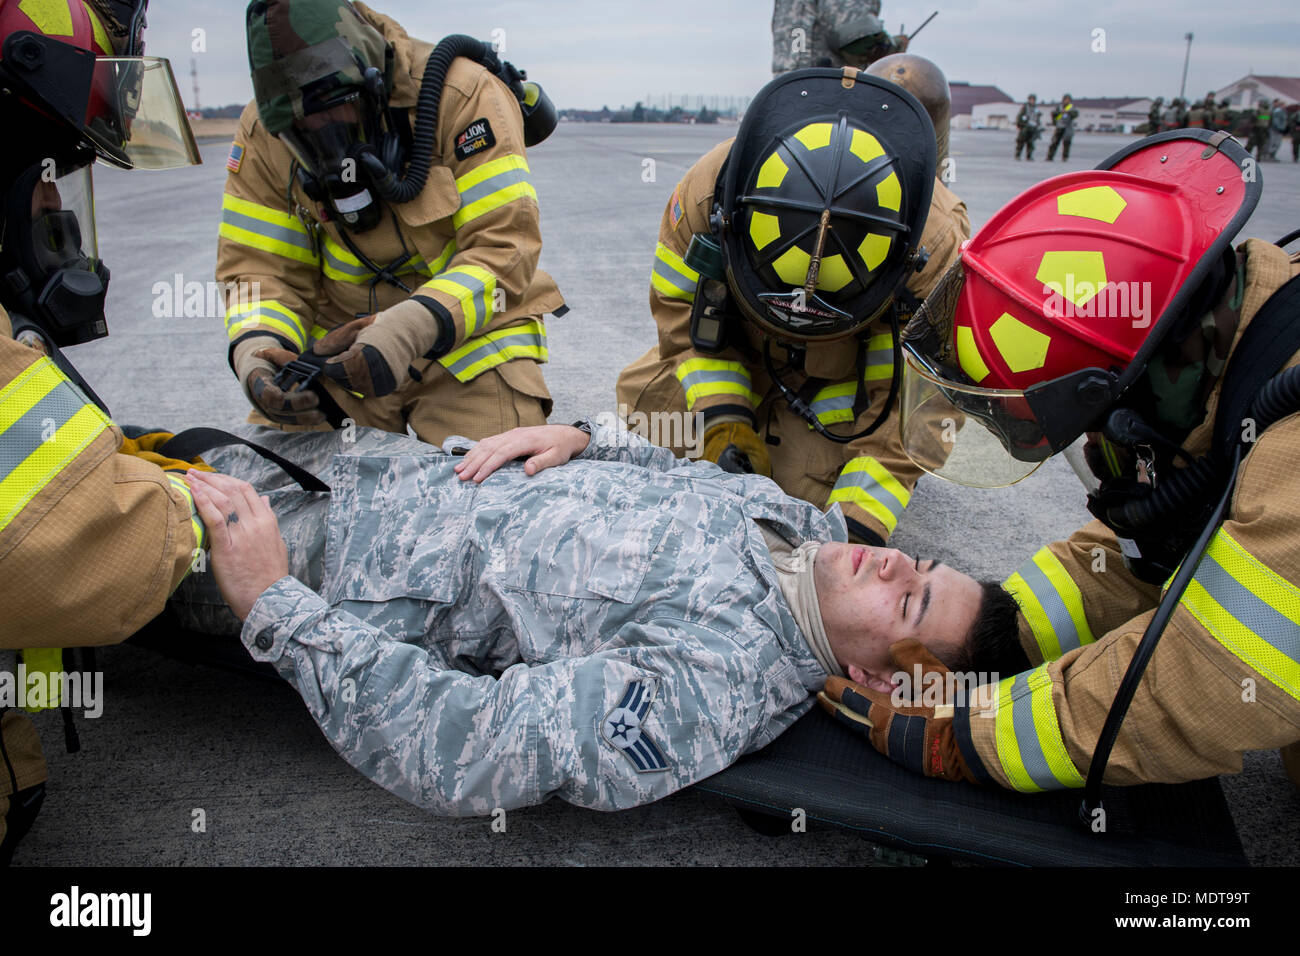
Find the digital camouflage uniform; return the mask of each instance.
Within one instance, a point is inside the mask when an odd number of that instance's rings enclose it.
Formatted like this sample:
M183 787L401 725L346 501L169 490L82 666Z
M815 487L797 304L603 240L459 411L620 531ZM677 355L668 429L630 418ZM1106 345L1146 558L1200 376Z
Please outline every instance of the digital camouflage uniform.
M1015 153L1015 158L1019 159L1023 149L1026 160L1032 160L1035 144L1041 133L1041 128L1037 106L1026 103L1021 107L1016 119L1017 135Z
M213 453L213 463L269 492L288 545L292 573L262 594L241 630L253 658L271 662L296 688L329 741L354 768L408 801L444 815L472 815L535 804L553 796L589 808L614 810L654 801L712 774L775 738L805 712L826 675L807 646L777 585L757 520L791 541L845 539L843 521L784 495L767 479L727 474L710 463L689 463L626 433L595 425L590 445L575 461L528 478L515 462L478 484L462 482L452 471L456 458L402 437L361 430L350 446L343 433L266 436L274 449L320 475L332 486L331 496L301 493L275 468L241 448ZM191 627L219 631L234 623L205 573L183 588L174 606Z
M0 583L4 611L0 618L0 650L23 650L28 670L62 670L60 648L113 644L127 639L162 610L166 600L190 569L204 532L181 472L186 465L160 458L137 441L126 441L122 431L43 354L12 339L9 317L0 309ZM0 716L0 843L11 795L43 783L47 774L36 731L26 716L10 709Z
M676 187L663 216L651 279L650 306L658 331L658 343L619 374L616 401L631 414L668 413L684 419L688 412L703 415L706 427L712 415L740 413L753 416L759 436L774 435L781 444L768 446L775 481L788 493L822 507L839 502L848 518L883 543L892 533L921 472L904 453L895 420L887 421L872 435L846 445L834 443L813 431L805 420L791 413L763 367L760 330L746 320L732 320L731 340L746 339L744 350L734 345L717 354L699 353L690 342L690 318L698 276L683 260L694 232L707 232L716 180L732 144L728 140L702 157ZM870 326L865 376L871 407L854 422L852 412L858 347L856 338L808 345L805 363L807 376L823 380L811 403L822 423L845 433L862 430L874 419L888 393L893 373L893 345L887 317ZM921 242L931 256L922 273L912 273L905 287L922 301L949 265L958 259L961 242L970 237L970 224L964 204L937 179ZM808 378L792 373L785 378L796 391ZM772 348L778 368L786 361L783 347ZM682 455L687 450L659 435L658 440Z
M1261 434L1240 467L1228 518L1214 536L1149 663L1108 763L1105 778L1107 784L1173 783L1240 771L1243 751L1285 747L1300 740L1300 550L1296 546L1300 515L1300 416L1292 414ZM972 715L958 732L968 764L1000 785L1023 791L1082 787L1101 731L1126 669L1160 598L1160 588L1140 581L1127 570L1116 535L1096 520L1066 540L1041 549L1003 584L1020 603L1020 641L1035 668L1000 683L987 720ZM1271 244L1252 239L1244 245L1244 287L1234 286L1205 323L1205 335L1236 341L1267 298L1300 269L1299 263ZM1183 444L1193 457L1208 451L1220 390L1217 380L1191 423L1196 425ZM1213 350L1202 359L1215 374L1223 365Z
M859 62L849 63L835 46L846 27L867 17L879 17L881 5L879 0L775 0L772 23L773 47L773 74L780 74L797 69L826 66L836 68L847 65L862 66ZM900 45L891 37L897 47L889 52L901 52L907 47L904 41Z
M423 342L420 355L436 341L435 311L456 329L452 350L435 359L396 363L397 392L360 401L331 383L328 391L347 417L355 422L405 434L408 423L421 439L437 443L451 433L483 437L520 425L544 423L551 402L539 364L548 359L543 314L564 311L563 300L550 276L536 267L541 248L538 202L525 155L522 115L514 93L479 64L457 57L448 71L440 103L433 164L425 186L415 199L386 208L378 227L349 237L365 256L381 267L402 259L395 271L415 296L379 279L344 245L338 228L291 178L292 154L263 126L255 101L243 111L229 164L218 247L217 278L228 286L226 319L231 364L242 384L261 361L252 354L266 347L301 352L331 329L360 316L376 313L391 342ZM391 106L414 110L431 44L410 38L398 24L358 3L354 6L396 49ZM269 424L257 411L249 420Z
M1062 161L1068 161L1071 146L1074 133L1074 128L1078 115L1078 108L1072 102L1067 105L1061 105L1053 112L1052 117L1055 129L1048 149L1047 158L1049 162L1053 160L1059 145L1062 149Z

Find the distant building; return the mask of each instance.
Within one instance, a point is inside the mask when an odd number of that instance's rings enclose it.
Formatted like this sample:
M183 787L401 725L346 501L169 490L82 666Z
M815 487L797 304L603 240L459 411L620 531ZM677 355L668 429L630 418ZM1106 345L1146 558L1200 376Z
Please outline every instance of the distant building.
M1013 99L994 85L975 85L965 82L950 82L951 104L951 127L957 129L971 129L973 109L978 105L1003 104L1010 104L1012 121L1018 108Z
M1241 109L1248 108L1265 99L1274 102L1280 99L1284 105L1290 106L1300 101L1300 77L1267 76L1248 75L1216 91L1216 100L1228 99L1230 106Z

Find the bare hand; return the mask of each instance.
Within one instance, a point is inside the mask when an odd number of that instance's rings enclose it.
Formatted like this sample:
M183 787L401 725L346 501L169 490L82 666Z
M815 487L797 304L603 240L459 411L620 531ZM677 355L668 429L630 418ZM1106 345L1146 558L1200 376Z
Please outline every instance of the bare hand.
M279 531L278 523L266 497L260 497L249 483L224 475L190 470L186 475L198 511L207 529L214 576L223 596L239 620L246 619L256 601L267 588L288 574L287 549Z
M524 468L526 474L532 476L547 468L564 464L585 449L590 439L588 434L575 427L562 425L544 425L517 428L502 434L485 439L474 446L454 469L462 480L472 480L480 483L504 464L520 458L527 458Z

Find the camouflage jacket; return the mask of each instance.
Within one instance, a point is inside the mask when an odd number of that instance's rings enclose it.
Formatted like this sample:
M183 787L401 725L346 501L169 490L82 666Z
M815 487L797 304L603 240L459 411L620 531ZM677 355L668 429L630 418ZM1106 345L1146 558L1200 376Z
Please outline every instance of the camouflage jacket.
M507 466L477 487L453 476L454 457L401 436L362 430L350 448L343 433L287 434L263 430L258 439L323 476L333 489L329 497L280 488L271 494L297 575L320 579L319 592L287 576L262 594L243 626L241 638L255 659L271 662L298 690L331 744L359 771L403 798L442 815L474 815L539 803L554 795L584 807L611 810L651 802L702 779L773 740L802 714L826 676L803 639L782 596L756 519L792 541L847 539L843 518L782 494L773 482L679 459L635 436L594 424L592 442L575 461L528 478L519 465ZM286 480L243 449L209 455L214 465L263 487Z
M843 57L834 47L833 36L837 26L864 16L880 16L880 0L775 0L772 23L773 45L773 74L779 74L796 69L824 66L838 68L845 65Z

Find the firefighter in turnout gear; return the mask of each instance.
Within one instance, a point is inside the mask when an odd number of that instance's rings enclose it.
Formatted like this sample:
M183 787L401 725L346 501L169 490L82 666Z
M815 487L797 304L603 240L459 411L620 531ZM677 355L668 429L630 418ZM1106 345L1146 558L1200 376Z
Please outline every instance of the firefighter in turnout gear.
M244 111L230 157L219 239L217 276L226 285L229 361L255 408L251 422L317 428L347 420L439 442L452 432L478 438L547 419L551 404L540 366L548 358L543 314L566 311L553 279L536 267L541 246L538 203L524 149L550 132L533 126L550 101L509 64L502 64L485 44L450 36L437 47L409 37L398 24L362 5L325 0L272 0L250 4L247 17L249 52L256 98Z
M104 304L110 275L96 245L90 165L96 159L127 169L197 164L198 156L167 61L143 56L144 2L57 0L40 4L0 1L0 116L8 129L24 131L0 153L5 195L0 215L0 487L0 579L5 610L0 628L0 649L19 652L24 674L63 672L64 648L122 642L162 610L167 598L190 570L205 533L183 473L192 463L169 460L159 453L169 434L119 428L60 350L107 335ZM8 863L43 803L46 768L35 727L25 715L0 703L0 866ZM25 701L28 710L39 710L72 703L49 698Z
M776 79L758 95L736 140L722 143L698 161L675 188L662 219L651 279L650 303L659 343L620 374L617 390L620 411L634 428L645 421L682 421L681 429L660 429L655 440L686 455L690 432L702 438L703 456L727 467L770 475L786 492L824 508L841 506L854 539L873 545L887 541L907 504L919 472L902 451L891 406L896 356L890 320L926 294L970 234L963 203L934 177L934 135L919 103L898 85L854 70L802 70Z
M1019 638L1030 667L947 710L892 707L887 696L842 682L827 687L825 706L870 735L877 748L927 774L1033 791L1190 780L1241 770L1243 751L1293 747L1300 738L1300 478L1295 467L1300 438L1300 336L1286 336L1300 302L1300 258L1259 240L1230 245L1255 206L1262 187L1238 174L1247 153L1234 139L1206 130L1175 130L1132 144L1098 169L1053 178L1028 190L991 218L921 309L907 333L902 427L909 454L939 475L972 485L1008 484L1086 434L1088 440L1072 461L1089 488L1089 507L1098 520L1033 555L1004 585L1020 605ZM963 424L939 454L928 422L951 416ZM892 743L905 735L927 742L909 759ZM1138 308L1124 295L1142 287L1150 294Z

